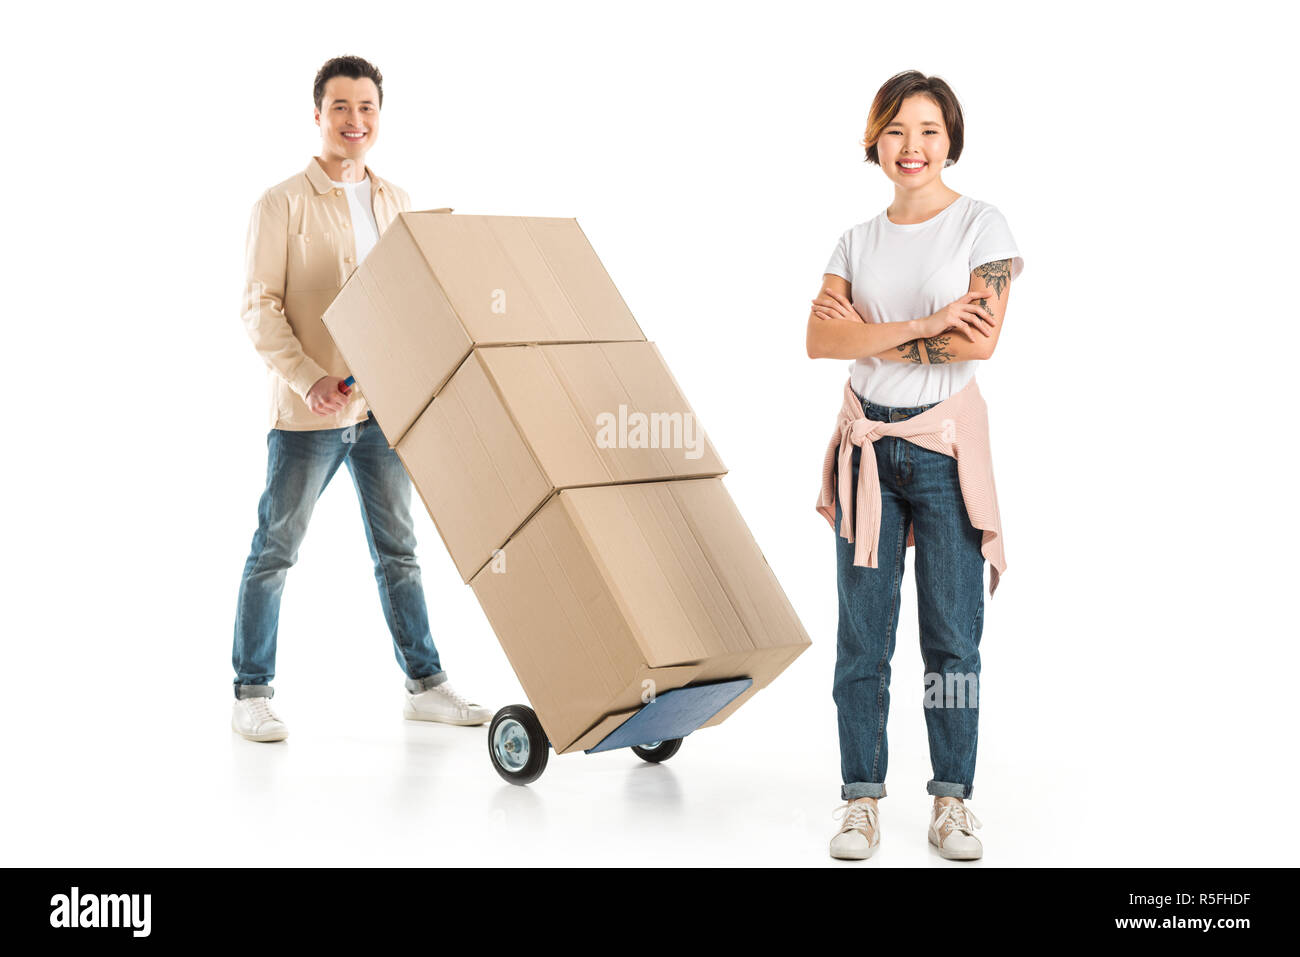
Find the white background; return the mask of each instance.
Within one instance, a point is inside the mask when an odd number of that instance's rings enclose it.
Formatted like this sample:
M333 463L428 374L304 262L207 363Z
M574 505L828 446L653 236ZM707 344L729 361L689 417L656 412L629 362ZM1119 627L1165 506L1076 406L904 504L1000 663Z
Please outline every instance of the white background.
M14 865L666 863L947 867L924 842L929 796L911 551L898 636L882 850L866 865L832 863L826 852L840 785L832 686L836 621L833 535L812 506L849 363L806 358L804 320L835 239L892 202L892 184L858 147L872 95L891 74L911 67L948 80L966 112L966 151L943 181L1004 211L1024 258L995 358L982 369L1010 565L996 596L986 601L979 759L971 807L984 823L985 865L1274 863L1297 779L1294 698L1294 445L1296 163L1294 27L1278 4L1097 4L401 4L296 4L22 6L8 14L3 187L4 350L10 429L4 448L3 744L0 861ZM657 343L730 471L725 481L814 641L811 650L725 724L689 737L673 761L652 768L626 752L559 756L529 789L501 783L487 761L484 731L407 722L351 481L343 469L323 496L284 594L274 705L292 729L285 744L249 744L229 729L234 602L265 476L266 375L238 320L247 216L259 192L300 170L320 146L309 93L318 66L341 53L370 58L386 79L380 137L366 161L411 194L415 208L577 218L647 335ZM438 647L454 686L495 708L524 698L492 631L416 498L421 564Z

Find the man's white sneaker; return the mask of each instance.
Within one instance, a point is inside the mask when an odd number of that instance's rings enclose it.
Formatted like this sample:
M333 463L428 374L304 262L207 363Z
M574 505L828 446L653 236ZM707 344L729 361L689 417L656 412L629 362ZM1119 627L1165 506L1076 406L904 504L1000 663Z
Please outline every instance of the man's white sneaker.
M234 701L232 717L232 728L244 738L252 741L265 742L281 741L288 736L287 726L271 709L268 697L259 696Z
M444 682L419 693L405 692L404 714L407 719L442 722L455 725L470 726L482 725L491 719L493 714L491 710L469 700L452 688L448 682Z
M928 833L929 843L936 847L942 857L952 860L974 860L982 857L982 843L973 833L973 829L982 827L981 821L962 803L955 802L934 806Z
M853 799L832 813L834 818L844 820L841 829L830 841L830 854L833 858L859 860L869 858L879 846L880 839L877 808L870 802Z

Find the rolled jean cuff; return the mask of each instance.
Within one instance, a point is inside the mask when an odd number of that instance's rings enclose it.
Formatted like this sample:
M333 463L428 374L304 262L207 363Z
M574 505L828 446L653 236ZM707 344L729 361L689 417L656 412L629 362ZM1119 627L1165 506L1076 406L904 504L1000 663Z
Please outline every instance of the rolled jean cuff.
M427 690L441 684L447 680L447 676L445 671L438 671L435 674L418 678L407 678L405 682L405 686L407 690L414 694Z
M857 782L849 784L842 784L841 798L846 801L862 797L882 798L886 796L886 791L884 783L870 782Z
M973 785L948 782L941 782L932 780L927 783L927 793L934 796L945 797L956 797L967 799L971 797L973 792Z
M235 685L235 698L239 700L256 697L273 697L274 693L273 687L269 685Z

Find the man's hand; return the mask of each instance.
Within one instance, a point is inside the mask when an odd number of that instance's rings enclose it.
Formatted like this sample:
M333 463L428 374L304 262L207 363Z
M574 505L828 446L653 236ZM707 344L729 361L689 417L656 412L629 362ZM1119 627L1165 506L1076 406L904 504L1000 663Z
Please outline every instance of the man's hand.
M306 396L306 402L312 412L322 416L336 414L344 408L350 398L339 391L339 384L344 381L341 377L325 376L315 382Z

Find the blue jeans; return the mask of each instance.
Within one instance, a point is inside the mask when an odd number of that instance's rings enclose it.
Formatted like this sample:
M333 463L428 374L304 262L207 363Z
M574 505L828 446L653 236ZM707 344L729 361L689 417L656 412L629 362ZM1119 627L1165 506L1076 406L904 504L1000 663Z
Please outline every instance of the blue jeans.
M913 525L920 642L926 674L923 697L933 777L926 786L930 795L971 797L977 749L979 650L983 621L984 558L981 552L982 532L969 521L959 483L956 459L895 436L882 436L873 442L882 502L877 569L853 565L854 546L838 535L842 514L838 503L835 517L839 608L839 619L833 696L837 706L843 798L884 797L888 757L886 727L890 698L889 683L900 605L908 526ZM914 407L886 407L862 400L864 415L876 421L898 421L920 413L936 403ZM853 449L852 480L856 490L862 449Z
M415 693L446 681L429 627L410 509L411 482L371 412L367 420L345 428L310 431L270 430L267 437L268 457L266 488L259 501L257 527L239 588L232 657L236 699L272 695L280 604L287 571L295 563L315 504L341 464L346 464L356 489L382 606L398 662L407 677L406 688Z

